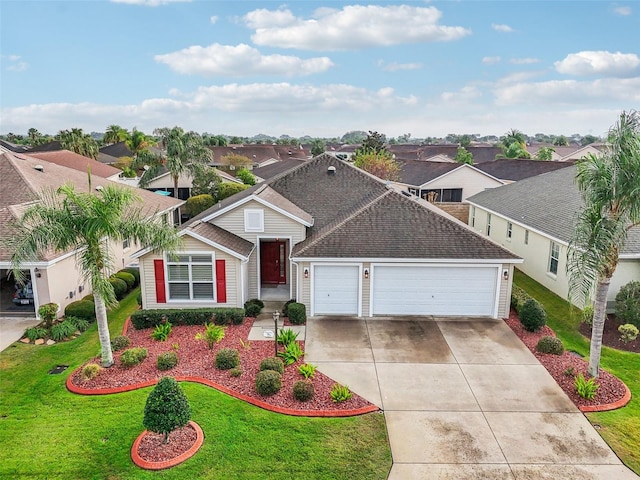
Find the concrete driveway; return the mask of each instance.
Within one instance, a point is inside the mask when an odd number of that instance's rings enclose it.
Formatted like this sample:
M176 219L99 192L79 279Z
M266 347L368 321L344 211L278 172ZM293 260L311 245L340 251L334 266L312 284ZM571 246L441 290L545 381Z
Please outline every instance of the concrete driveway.
M34 317L0 317L0 351L2 351L18 340L22 337L26 329L37 325L41 322Z
M413 318L397 319L308 318L304 360L318 366L319 370L384 409L393 461L389 479L528 479L610 479L623 480L639 478L623 464L535 358L503 321L490 319Z

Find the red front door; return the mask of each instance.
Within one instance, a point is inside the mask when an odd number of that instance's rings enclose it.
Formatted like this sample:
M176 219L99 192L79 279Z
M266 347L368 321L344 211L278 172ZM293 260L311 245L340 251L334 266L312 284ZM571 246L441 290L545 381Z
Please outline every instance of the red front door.
M261 241L260 248L261 255L260 259L261 263L261 282L267 284L287 284L286 272L287 268L286 241Z

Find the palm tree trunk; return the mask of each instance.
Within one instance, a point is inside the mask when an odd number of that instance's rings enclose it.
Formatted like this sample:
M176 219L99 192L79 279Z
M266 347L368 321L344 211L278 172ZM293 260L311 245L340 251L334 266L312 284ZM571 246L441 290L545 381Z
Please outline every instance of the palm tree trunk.
M96 320L98 328L99 338L101 346L101 352L102 366L106 368L112 366L114 362L113 359L113 355L110 342L110 336L107 318L106 306L103 297L94 291Z
M610 278L607 277L598 281L594 302L594 313L593 317L590 350L590 356L588 370L589 375L595 378L599 377L599 367L601 354L603 333L606 317L607 296L610 284Z

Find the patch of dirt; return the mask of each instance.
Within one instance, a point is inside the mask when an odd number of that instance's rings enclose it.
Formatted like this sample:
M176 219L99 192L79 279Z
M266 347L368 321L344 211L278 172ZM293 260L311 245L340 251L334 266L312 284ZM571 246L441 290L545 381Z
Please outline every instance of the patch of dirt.
M556 336L547 325L537 332L527 332L520 322L516 313L512 308L509 318L505 320L507 324L549 372L558 384L577 407L586 406L597 406L612 403L623 398L626 392L623 382L613 375L602 369L596 383L600 385L594 398L590 400L583 398L577 394L574 384L575 376L581 372L585 378L589 378L588 371L588 361L574 353L566 351L561 355L546 354L536 351L536 346L540 338L547 335Z
M210 350L204 340L195 340L196 333L205 331L203 326L177 326L173 328L167 340L163 342L151 339L152 329L135 330L132 326L127 333L131 341L130 347L143 347L148 349L148 356L142 363L131 368L124 368L119 360L124 351L114 352L114 366L101 371L95 379L86 381L81 378L81 367L72 374L71 380L74 385L89 389L100 389L127 386L152 380L158 380L164 376L194 376L215 382L238 393L255 398L272 406L302 411L333 411L357 409L373 405L355 393L350 400L338 403L333 402L330 392L335 381L317 371L312 381L315 391L314 397L308 402L297 401L293 396L292 390L295 382L304 378L298 371L298 366L304 363L304 358L286 367L282 379L282 389L274 395L265 397L258 394L255 388L255 379L261 360L275 355L274 341L247 341L254 318L246 318L242 325L231 325L226 328L224 339ZM239 377L232 377L229 370L220 370L215 367L215 355L221 348L233 348L239 350L242 373ZM176 350L179 360L178 366L166 371L159 371L155 365L158 354ZM101 358L97 357L86 363L99 363ZM300 341L301 346L304 351L304 341Z
M144 460L150 462L160 462L174 459L186 452L196 443L197 435L195 429L190 425L183 427L170 432L168 445L164 443L164 435L151 432L147 432L142 438L138 446L138 455Z
M613 315L609 315L605 323L603 335L603 344L609 347L620 350L637 353L640 353L640 334L635 341L625 343L620 340L620 333L618 332L618 328L622 323ZM591 327L585 323L580 323L579 330L582 335L589 339L591 338Z

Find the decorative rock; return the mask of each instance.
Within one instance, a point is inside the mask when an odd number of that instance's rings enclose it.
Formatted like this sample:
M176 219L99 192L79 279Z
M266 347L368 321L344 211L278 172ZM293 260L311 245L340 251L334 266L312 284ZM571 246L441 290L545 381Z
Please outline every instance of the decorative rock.
M45 343L45 340L40 338L40 339L35 340L35 345L41 345Z
M46 345L51 346L49 345L54 345L56 342L54 340L50 339L46 341Z
M30 342L29 338L25 338L27 337L20 339L20 342L27 344L31 343Z

